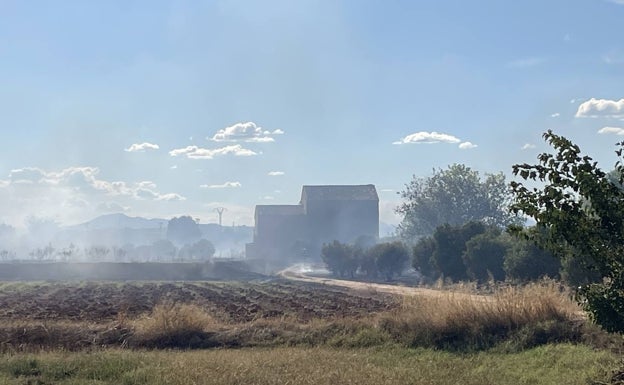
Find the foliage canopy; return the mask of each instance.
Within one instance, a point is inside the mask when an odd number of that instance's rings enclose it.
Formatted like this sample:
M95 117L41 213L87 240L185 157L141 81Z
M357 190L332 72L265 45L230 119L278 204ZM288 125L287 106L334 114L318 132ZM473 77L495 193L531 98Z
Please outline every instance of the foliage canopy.
M543 182L542 187L528 187L518 182L511 183L515 200L512 206L513 213L522 213L534 219L538 231L525 234L551 250L555 256L563 259L572 255L590 271L597 272L602 279L597 282L590 282L582 285L578 292L580 302L596 322L609 331L624 332L624 192L621 187L624 168L619 160L615 166L615 175L619 176L614 184L613 177L599 168L590 156L582 156L580 148L569 140L550 131L543 135L545 139L555 150L555 154L545 153L538 156L539 163L535 165L521 164L513 166L513 174L526 180ZM617 156L622 159L623 142L617 144Z
M508 209L511 198L503 173L493 174L486 174L483 180L478 172L462 164L454 164L445 169L433 170L433 175L427 178L421 178L413 177L412 181L399 194L405 201L395 210L404 217L399 227L399 232L403 239L413 241L421 237L432 235L437 227L445 224L456 225L462 225L471 221L480 221L488 224L504 227L515 222L516 218Z

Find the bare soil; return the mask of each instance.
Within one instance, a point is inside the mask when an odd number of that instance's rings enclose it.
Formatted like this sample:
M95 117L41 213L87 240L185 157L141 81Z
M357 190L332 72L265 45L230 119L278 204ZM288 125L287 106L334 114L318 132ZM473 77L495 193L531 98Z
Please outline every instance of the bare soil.
M206 310L220 320L226 322L245 322L265 318L290 317L304 321L316 318L358 317L392 309L398 305L398 300L392 296L379 293L354 292L349 289L309 282L297 282L285 280L271 280L266 282L252 283L178 282L134 282L120 283L116 282L10 283L0 284L0 324L4 321L30 320L37 321L85 321L99 323L114 321L121 317L134 318L151 311L156 304L167 301L194 304Z

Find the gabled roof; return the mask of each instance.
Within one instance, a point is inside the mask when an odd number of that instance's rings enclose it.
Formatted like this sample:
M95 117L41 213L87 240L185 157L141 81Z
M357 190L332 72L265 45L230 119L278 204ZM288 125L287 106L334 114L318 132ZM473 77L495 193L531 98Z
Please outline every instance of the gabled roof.
M299 205L255 205L255 216L262 215L303 215L304 213L303 206Z
M337 200L367 200L378 201L379 199L374 185L370 184L366 185L331 185L309 186L303 186L301 198L301 202L312 201Z

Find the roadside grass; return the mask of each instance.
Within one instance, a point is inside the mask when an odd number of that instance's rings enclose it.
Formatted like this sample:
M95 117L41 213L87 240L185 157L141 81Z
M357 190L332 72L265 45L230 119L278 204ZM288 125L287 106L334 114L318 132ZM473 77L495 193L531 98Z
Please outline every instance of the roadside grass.
M445 291L435 296L405 296L403 305L399 309L379 316L378 326L382 330L390 334L394 340L409 346L431 347L449 350L483 350L502 344L509 350L514 351L552 342L577 342L582 340L583 326L586 322L579 307L571 298L570 292L554 281L546 280L522 286L501 286L490 288L490 295L476 295L474 286L466 286L463 290Z
M149 351L112 349L101 351L75 353L65 352L42 352L34 354L5 354L0 357L0 384L172 384L320 384L405 384L410 383L443 385L450 384L575 384L604 383L609 381L612 371L620 359L615 353L594 350L582 345L559 344L542 346L517 353L483 352L462 354L422 348L412 349L396 346L348 349L325 347L292 347L202 350L188 351L155 350Z

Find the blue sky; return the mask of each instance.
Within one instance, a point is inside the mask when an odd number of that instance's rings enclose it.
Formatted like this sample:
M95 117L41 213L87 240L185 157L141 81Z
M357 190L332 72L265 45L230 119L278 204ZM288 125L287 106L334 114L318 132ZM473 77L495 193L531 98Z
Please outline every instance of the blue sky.
M157 218L189 214L205 222L216 222L215 207L226 207L225 223L252 224L254 204L297 203L302 184L376 184L381 198L381 219L396 224L392 209L398 202L397 193L413 176L425 176L452 163L464 163L482 172L510 172L513 163L534 162L538 153L546 149L540 135L549 128L572 139L608 169L615 163L614 144L624 137L624 0L477 1L99 1L0 1L0 221L19 226L27 216L47 217L69 225L112 211Z

